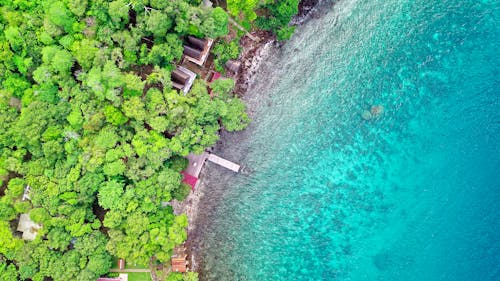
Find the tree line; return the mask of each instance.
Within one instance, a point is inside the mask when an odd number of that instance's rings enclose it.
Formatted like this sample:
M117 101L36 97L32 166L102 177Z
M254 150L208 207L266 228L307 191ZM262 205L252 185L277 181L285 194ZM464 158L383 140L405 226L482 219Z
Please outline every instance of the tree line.
M170 74L183 54L183 38L188 35L216 38L228 34L228 16L222 8L201 8L199 0L113 0L0 0L0 274L0 280L94 280L110 270L113 256L126 259L128 263L146 264L153 255L159 263L168 261L174 247L186 239L186 215L175 216L171 207L162 207L162 202L184 198L190 189L181 183L180 171L187 165L184 156L191 152L199 153L216 142L221 126L230 131L244 128L249 121L243 103L230 92L235 83L224 79L212 85L214 94L211 98L203 81L198 80L186 96L172 89ZM43 226L33 241L25 241L14 231L21 213L27 213L33 221ZM30 201L21 199L26 186L30 187Z

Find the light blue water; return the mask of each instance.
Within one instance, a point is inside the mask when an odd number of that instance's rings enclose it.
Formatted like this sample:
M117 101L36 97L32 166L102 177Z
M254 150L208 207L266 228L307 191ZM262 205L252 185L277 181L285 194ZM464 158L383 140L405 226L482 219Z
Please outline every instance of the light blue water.
M293 39L267 59L247 97L254 122L246 132L227 136L220 154L245 166L243 173L237 175L209 165L205 196L200 205L198 253L202 258L201 271L206 280L500 280L500 7L498 1L416 0L359 1L343 0L322 17L300 27ZM360 115L373 105L383 105L384 111L379 118L366 121Z

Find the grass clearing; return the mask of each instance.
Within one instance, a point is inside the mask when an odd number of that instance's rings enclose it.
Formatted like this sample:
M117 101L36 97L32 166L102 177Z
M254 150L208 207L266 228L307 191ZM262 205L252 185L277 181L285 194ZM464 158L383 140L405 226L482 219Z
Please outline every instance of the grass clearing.
M133 272L135 273L127 273L128 275L128 281L151 281L151 277L150 273L140 272L141 273L137 273Z

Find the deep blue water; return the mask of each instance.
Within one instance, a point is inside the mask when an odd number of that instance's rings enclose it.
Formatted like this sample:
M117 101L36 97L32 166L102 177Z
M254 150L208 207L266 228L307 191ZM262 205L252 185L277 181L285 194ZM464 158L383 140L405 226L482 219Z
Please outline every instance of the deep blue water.
M498 1L416 0L359 1L342 0L319 19L314 19L298 29L296 35L280 49L273 51L260 70L246 98L254 122L244 133L226 135L220 155L244 165L243 173L235 174L209 164L198 229L201 234L197 252L202 258L201 271L206 280L500 280L500 5ZM365 120L373 105L380 105L384 110L379 116Z

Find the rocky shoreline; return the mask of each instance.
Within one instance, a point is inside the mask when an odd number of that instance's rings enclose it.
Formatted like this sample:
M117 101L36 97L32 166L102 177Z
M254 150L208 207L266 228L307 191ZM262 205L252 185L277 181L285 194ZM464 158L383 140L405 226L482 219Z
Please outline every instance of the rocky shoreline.
M278 48L283 44L277 41L273 34L267 31L260 30L249 33L258 40L253 40L248 36L244 36L240 41L242 51L239 59L240 67L238 71L228 76L234 79L236 85L234 91L238 96L244 96L249 87L253 82L256 74L262 62L269 54L273 48ZM206 188L203 179L205 176L206 169L203 169L200 176L201 182L197 188L182 202L174 201L172 204L175 214L185 213L188 217L189 224L188 229L188 238L185 243L190 264L191 271L199 271L202 260L199 256L195 255L195 250L200 241L194 241L200 237L196 233L199 211L199 204ZM329 0L302 0L299 6L299 14L292 19L291 24L299 26L312 17L318 17L319 8L323 2L329 2ZM216 149L220 146L221 140L216 145Z
M236 81L235 93L242 97L245 94L249 86L253 81L254 76L258 69L262 60L266 57L272 48L278 48L285 42L278 42L273 34L268 31L259 30L250 33L253 37L257 38L257 42L245 35L240 41L240 45L242 48L242 52L238 61L242 64L238 72L231 77ZM325 4L333 4L333 0L302 0L299 4L299 12L291 21L291 25L299 26L306 22L311 18L320 17L320 7Z

